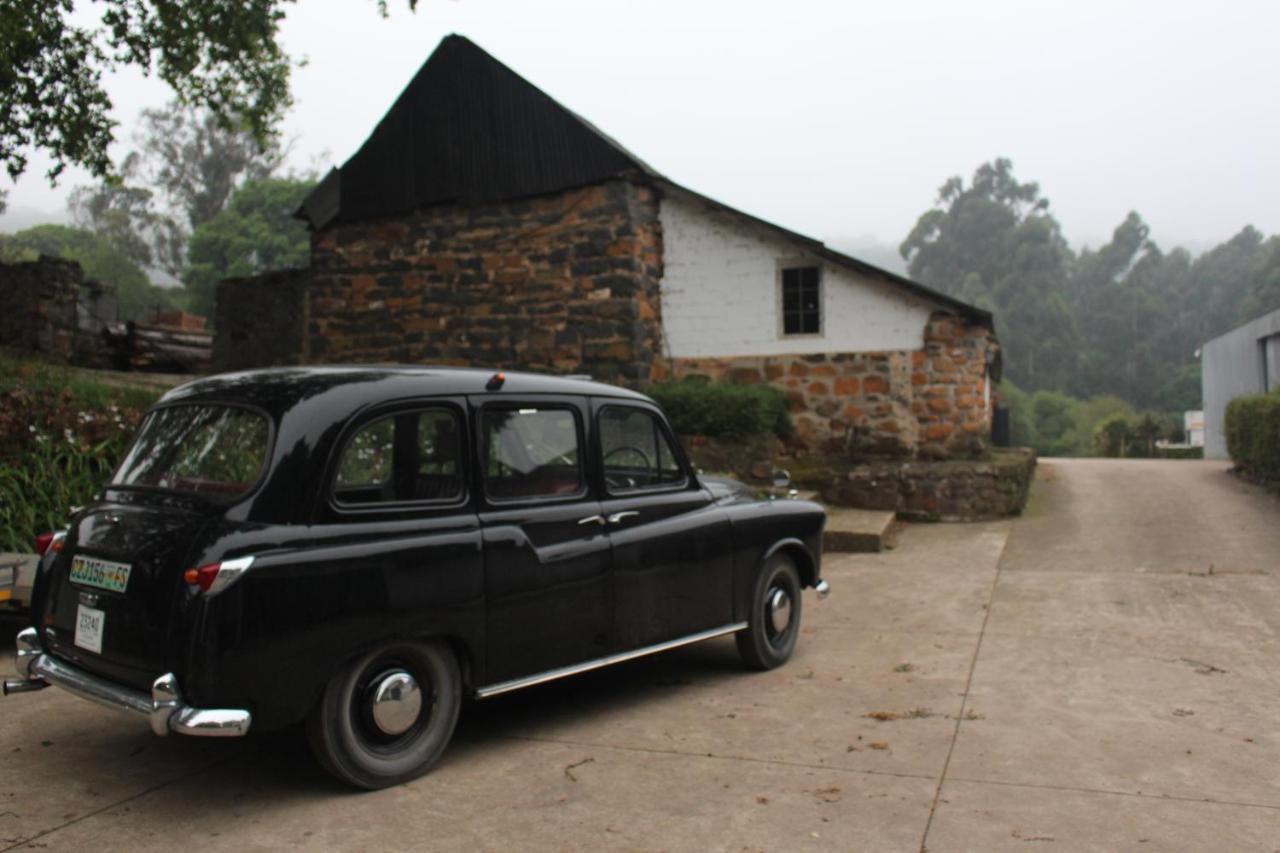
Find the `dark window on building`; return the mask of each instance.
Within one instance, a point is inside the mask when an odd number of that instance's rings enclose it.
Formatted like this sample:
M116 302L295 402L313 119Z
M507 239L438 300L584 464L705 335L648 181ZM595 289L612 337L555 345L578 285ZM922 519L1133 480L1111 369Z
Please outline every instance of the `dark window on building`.
M821 330L821 304L819 266L783 268L782 273L782 295L783 335L819 334Z

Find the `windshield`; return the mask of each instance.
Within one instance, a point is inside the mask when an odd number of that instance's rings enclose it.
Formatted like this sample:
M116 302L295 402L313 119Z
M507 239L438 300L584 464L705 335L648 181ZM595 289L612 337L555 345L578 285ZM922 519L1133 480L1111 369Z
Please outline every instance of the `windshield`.
M114 476L111 485L162 488L181 492L229 497L246 493L258 479L266 460L269 431L267 419L261 414L244 408L213 404L190 404L162 408L148 415L131 449Z

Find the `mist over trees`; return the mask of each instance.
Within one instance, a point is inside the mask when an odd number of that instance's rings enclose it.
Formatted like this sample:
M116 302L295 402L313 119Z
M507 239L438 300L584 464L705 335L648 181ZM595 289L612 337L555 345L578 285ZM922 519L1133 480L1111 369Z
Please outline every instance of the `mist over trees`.
M1227 241L1195 258L1183 248L1161 249L1138 212L1132 212L1116 227L1108 244L1073 252L1037 183L1017 180L1010 160L998 159L979 167L968 184L955 176L942 185L936 205L922 215L900 248L912 279L992 311L1004 350L1005 378L1028 392L1054 392L1079 398L1108 397L1140 410L1179 412L1200 407L1199 365L1194 352L1207 340L1280 305L1280 236L1267 237L1249 225Z

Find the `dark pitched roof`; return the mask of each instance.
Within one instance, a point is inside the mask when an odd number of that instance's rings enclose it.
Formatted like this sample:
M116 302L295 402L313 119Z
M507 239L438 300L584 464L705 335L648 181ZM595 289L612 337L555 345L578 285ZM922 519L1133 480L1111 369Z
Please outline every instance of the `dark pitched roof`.
M349 222L400 215L436 204L473 204L551 193L627 175L637 176L666 190L685 193L725 213L751 221L797 243L831 263L885 281L989 328L994 324L990 313L827 247L823 243L735 209L672 182L577 114L573 113L465 37L451 34L440 43L360 148L340 169L331 170L303 202L297 214L316 230L334 222Z
M357 152L338 170L329 174L303 204L299 213L316 229L335 221L352 221L394 215L441 203L471 204L554 192L627 174L652 172L643 162L464 37L451 34L440 43Z

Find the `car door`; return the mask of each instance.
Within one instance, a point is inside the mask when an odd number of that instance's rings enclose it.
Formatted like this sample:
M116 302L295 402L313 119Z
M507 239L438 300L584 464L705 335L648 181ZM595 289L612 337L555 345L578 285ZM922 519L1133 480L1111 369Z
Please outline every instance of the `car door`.
M588 407L584 398L548 396L521 399L502 396L471 398L476 413L477 489L482 501L480 515L484 545L488 686L496 686L609 654L613 619L610 552L600 505L587 472Z
M618 652L641 648L731 624L733 600L732 530L726 514L713 505L711 494L698 484L659 410L638 402L597 399L592 402L595 421L595 461L612 553L615 637Z

